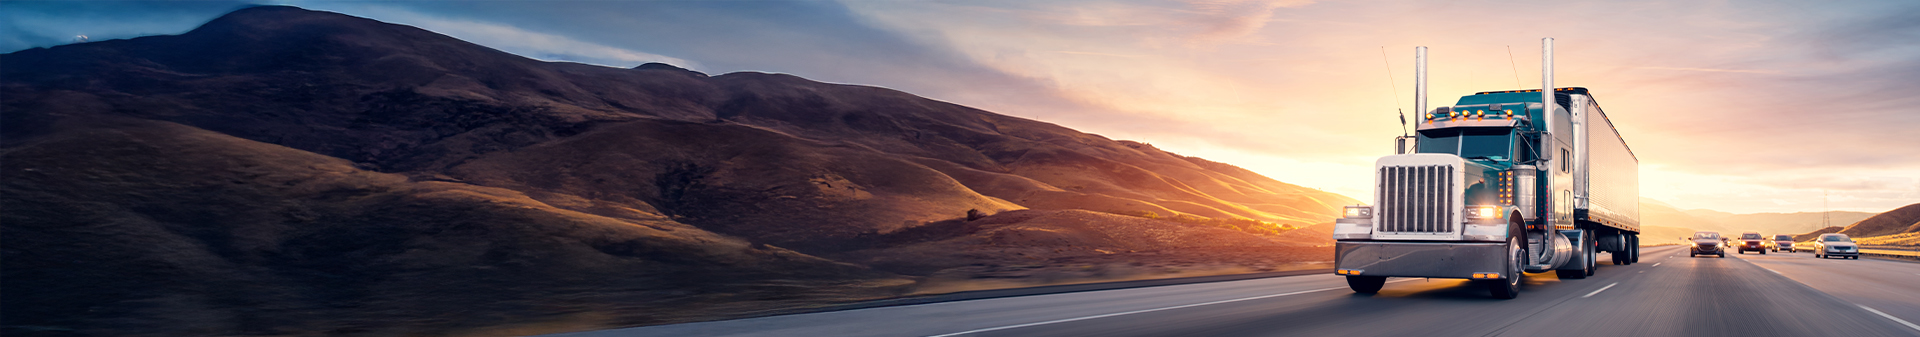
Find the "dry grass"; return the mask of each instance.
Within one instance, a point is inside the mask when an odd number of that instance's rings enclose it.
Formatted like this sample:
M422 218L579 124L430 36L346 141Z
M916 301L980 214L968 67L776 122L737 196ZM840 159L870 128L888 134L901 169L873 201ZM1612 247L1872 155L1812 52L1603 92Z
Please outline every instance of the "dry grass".
M1864 245L1881 245L1904 246L1920 246L1920 232L1906 233L1871 237L1861 238L1854 238L1855 242Z

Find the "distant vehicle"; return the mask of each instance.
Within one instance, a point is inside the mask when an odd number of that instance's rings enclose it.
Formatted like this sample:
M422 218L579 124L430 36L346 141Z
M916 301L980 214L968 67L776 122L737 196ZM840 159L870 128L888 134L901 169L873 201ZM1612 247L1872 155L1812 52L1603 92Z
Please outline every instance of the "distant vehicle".
M1785 250L1787 252L1796 252L1794 247L1793 236L1784 234L1774 236L1773 240L1774 250L1777 251Z
M1746 232L1741 234L1740 242L1737 248L1739 253L1743 254L1749 251L1757 251L1761 254L1766 254L1767 248L1763 242L1765 241L1762 235L1757 232Z
M1724 257L1724 240L1719 233L1710 231L1699 231L1694 234L1691 240L1690 251L1690 257L1694 257L1711 254L1720 257Z
M1859 251L1857 246L1850 237L1844 234L1834 233L1823 234L1813 242L1813 248L1815 257L1820 258L1826 258L1836 256L1844 258L1858 259L1859 255Z

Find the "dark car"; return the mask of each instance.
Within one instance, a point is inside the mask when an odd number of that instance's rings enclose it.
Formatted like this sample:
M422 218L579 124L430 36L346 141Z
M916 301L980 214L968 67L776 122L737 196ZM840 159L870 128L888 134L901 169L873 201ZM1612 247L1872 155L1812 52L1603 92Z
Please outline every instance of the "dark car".
M1796 252L1792 235L1782 234L1780 235L1775 235L1773 239L1774 241L1774 251Z
M1736 248L1741 255L1749 251L1756 251L1766 255L1768 249L1764 243L1765 239L1762 235L1757 232L1746 232L1741 234L1740 240Z
M1834 233L1823 234L1814 241L1813 248L1815 257L1820 258L1825 258L1837 256L1844 258L1858 259L1859 255L1858 247L1851 238L1844 234Z
M1724 252L1724 242L1719 233L1710 231L1700 231L1695 233L1691 239L1690 252L1690 257L1696 257L1699 255L1715 255L1719 257L1725 257Z

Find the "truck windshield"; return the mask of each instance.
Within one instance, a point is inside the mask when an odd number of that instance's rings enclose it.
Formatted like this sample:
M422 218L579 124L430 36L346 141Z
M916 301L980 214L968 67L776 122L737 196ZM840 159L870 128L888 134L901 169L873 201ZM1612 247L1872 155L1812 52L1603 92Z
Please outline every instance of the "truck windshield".
M1421 137L1418 144L1420 153L1446 153L1458 155L1464 158L1486 158L1506 160L1513 160L1511 150L1514 143L1511 128L1466 128L1464 129L1443 129L1420 131Z

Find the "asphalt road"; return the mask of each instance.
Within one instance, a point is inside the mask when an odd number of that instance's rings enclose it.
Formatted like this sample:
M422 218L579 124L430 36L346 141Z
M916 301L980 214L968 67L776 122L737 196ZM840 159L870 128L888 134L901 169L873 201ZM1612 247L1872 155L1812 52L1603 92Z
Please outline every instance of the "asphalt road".
M1732 254L1727 258L1688 258L1683 246L1645 248L1641 263L1628 266L1607 265L1605 254L1598 275L1580 280L1560 280L1551 273L1529 274L1519 299L1492 300L1483 286L1460 280L1394 279L1377 295L1354 295L1336 275L1315 275L963 301L575 333L563 336L1265 336L1269 335L1574 336L1920 336L1920 310L1920 263L1873 260L1819 260L1806 253Z

